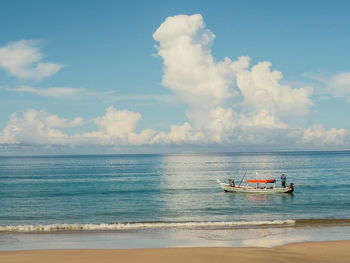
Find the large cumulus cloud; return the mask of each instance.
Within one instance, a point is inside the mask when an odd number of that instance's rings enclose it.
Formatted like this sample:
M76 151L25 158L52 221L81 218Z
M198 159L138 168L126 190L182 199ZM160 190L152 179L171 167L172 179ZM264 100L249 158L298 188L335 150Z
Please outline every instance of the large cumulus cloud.
M167 18L156 31L153 35L154 39L159 42L157 54L163 59L164 70L163 85L178 95L188 107L187 116L194 130L200 131L208 141L224 142L237 139L235 130L243 130L247 132L253 129L287 129L288 120L294 116L306 116L312 103L310 98L311 90L304 88L296 89L280 83L282 79L282 73L276 70L271 70L271 63L266 61L250 67L250 58L246 56L241 57L233 61L229 58L217 62L212 55L211 49L215 36L206 26L201 15L197 14L191 16L181 15ZM233 98L237 98L241 103L238 107L231 103Z

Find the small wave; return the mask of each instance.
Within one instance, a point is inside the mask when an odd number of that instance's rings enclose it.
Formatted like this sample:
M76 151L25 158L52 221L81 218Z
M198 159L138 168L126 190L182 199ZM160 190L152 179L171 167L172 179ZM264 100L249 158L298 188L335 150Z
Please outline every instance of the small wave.
M274 220L272 221L241 221L219 222L158 222L136 223L114 223L106 224L108 223L94 224L58 224L36 225L16 225L0 226L0 232L43 232L66 231L89 231L126 230L149 229L154 229L189 228L200 228L204 229L215 228L223 228L244 226L248 226L279 225L294 225L296 220Z

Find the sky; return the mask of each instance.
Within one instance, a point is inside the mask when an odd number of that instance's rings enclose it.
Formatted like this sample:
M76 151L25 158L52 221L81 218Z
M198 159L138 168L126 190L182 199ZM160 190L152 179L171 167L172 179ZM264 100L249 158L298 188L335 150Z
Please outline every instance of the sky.
M149 1L4 1L0 6L0 155L37 154L164 153L215 151L233 151L350 150L350 35L348 30L350 26L350 2L341 1Z

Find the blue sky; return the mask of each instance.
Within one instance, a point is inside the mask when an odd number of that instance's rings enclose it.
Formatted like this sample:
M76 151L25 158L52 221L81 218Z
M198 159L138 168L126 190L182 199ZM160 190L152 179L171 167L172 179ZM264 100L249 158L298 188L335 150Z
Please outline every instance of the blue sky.
M64 148L67 153L76 151L81 146L100 152L117 152L124 147L134 152L148 150L171 151L175 148L191 150L199 147L215 150L238 150L349 149L350 75L350 37L348 33L350 4L345 1L202 1L75 1L3 1L0 16L0 154L10 154L24 148L32 152L55 152L55 147ZM222 68L220 62L229 57L232 63L242 56L249 58L240 69ZM209 44L197 40L207 34L207 29L211 32ZM23 51L35 53L39 58L24 58ZM213 60L199 70L203 64L193 62ZM175 44L182 37L190 42ZM162 26L166 32L153 35ZM253 74L254 65L260 65L258 72ZM196 54L196 44L201 49L201 55ZM37 67L41 62L44 69L40 73ZM189 26L194 26L193 32L186 31ZM213 70L218 74L206 78ZM276 69L281 75L271 74ZM267 61L271 66L260 64ZM207 124L203 121L208 116Z

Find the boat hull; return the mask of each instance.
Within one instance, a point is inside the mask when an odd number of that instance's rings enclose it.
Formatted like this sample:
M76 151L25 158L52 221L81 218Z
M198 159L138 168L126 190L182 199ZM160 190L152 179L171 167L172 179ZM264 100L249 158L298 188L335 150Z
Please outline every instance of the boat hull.
M279 188L256 188L244 186L239 186L241 187L235 186L236 187L231 186L228 184L223 183L218 180L218 182L220 186L225 192L240 193L249 193L268 194L287 193L292 193L294 190L295 189L291 187Z

